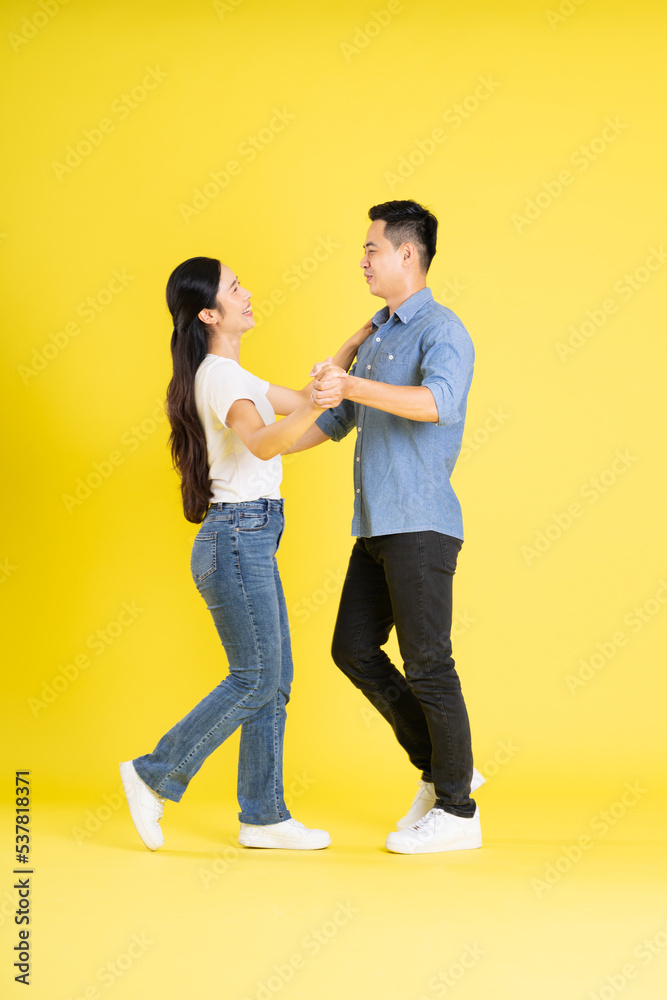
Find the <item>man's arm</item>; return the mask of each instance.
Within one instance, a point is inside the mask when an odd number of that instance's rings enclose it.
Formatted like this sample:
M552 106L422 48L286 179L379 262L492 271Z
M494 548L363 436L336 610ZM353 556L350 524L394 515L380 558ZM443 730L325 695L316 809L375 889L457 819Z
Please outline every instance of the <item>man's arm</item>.
M325 399L338 398L373 407L407 419L444 425L456 423L460 420L459 406L469 383L474 363L474 349L469 336L462 326L455 325L443 336L436 331L426 339L420 365L423 383L419 386L398 386L350 375L345 378L330 378L326 369L321 370L314 384L312 398L322 405Z
M411 420L434 423L438 421L438 412L433 393L427 386L398 386L349 375L343 382L342 390L345 399L381 410ZM320 396L316 387L312 396L317 403Z

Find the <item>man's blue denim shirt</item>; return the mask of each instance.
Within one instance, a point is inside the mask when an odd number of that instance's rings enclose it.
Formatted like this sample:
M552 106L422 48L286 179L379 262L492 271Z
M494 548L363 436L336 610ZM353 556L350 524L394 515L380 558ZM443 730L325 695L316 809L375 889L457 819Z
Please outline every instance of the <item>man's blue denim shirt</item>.
M449 480L461 448L467 401L474 365L474 349L471 338L460 320L450 309L434 301L430 287L410 295L390 317L387 305L373 316L373 332L361 346L350 374L395 385L426 385L433 393L438 413L438 423L411 420L347 400L323 413L316 421L321 430L337 442L356 427L357 437L354 458L354 512L351 534L360 537L425 530L441 532L464 540L460 505Z

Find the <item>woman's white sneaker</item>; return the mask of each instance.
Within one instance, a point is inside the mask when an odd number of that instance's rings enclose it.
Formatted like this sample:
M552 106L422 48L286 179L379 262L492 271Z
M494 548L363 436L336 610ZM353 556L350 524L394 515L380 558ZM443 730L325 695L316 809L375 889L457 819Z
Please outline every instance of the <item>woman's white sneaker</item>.
M435 806L436 798L434 784L420 780L417 794L407 814L398 821L396 825L399 830L411 826L428 813ZM477 790L486 780L477 769L473 767L473 774L471 783L470 794Z
M164 836L159 824L163 814L165 800L151 789L139 776L134 767L133 761L129 760L120 764L120 773L132 820L139 835L145 846L152 851L159 849L164 844Z
M385 844L388 850L395 853L410 854L420 854L480 848L482 844L479 810L470 819L456 816L438 808L432 808L427 814L411 826L389 834Z
M328 832L318 829L310 829L297 820L290 819L279 823L266 825L253 825L241 823L239 842L242 846L257 848L278 848L296 850L316 850L325 848L330 845L331 839Z

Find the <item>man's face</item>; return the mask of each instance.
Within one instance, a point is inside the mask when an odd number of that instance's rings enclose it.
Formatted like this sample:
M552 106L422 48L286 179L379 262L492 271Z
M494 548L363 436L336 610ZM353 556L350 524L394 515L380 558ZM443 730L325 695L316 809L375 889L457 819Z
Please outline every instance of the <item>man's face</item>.
M377 220L372 222L368 230L364 247L365 252L360 263L372 294L386 299L403 279L404 273L401 264L402 260L401 245L396 250L392 243L384 235L386 224L385 220Z

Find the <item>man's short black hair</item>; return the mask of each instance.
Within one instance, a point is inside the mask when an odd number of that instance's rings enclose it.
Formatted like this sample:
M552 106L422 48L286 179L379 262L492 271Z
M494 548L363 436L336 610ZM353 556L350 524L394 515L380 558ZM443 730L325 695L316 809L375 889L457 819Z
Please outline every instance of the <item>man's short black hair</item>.
M411 200L395 200L373 206L368 214L372 221L385 220L385 234L396 250L404 242L414 243L417 248L420 263L423 271L427 273L436 250L438 220L429 210Z

